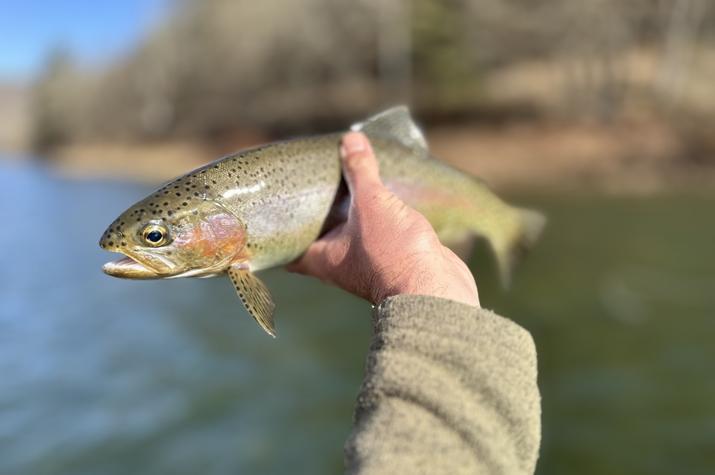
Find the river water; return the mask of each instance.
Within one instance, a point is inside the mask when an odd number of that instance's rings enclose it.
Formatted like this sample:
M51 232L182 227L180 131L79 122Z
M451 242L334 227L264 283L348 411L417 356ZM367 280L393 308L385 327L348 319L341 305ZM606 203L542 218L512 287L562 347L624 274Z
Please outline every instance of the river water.
M278 340L267 338L244 311L226 278L136 282L113 279L100 273L102 263L113 257L99 249L96 242L107 224L121 211L150 190L141 186L107 181L78 181L61 178L39 165L0 161L0 208L2 215L0 266L0 474L227 474L231 473L306 474L339 473L370 334L370 305L323 284L275 269L264 274L277 302ZM478 277L483 303L530 329L537 342L544 409L544 439L538 473L626 474L715 473L715 251L714 192L649 198L611 198L594 196L532 197L526 201L547 211L552 222L544 239L519 272L511 293L498 290L487 254L478 251L469 263Z

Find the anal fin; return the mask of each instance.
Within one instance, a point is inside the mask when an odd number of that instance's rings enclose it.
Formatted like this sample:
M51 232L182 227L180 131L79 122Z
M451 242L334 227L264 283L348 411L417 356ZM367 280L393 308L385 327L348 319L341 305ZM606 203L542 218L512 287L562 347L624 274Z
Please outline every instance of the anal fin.
M233 266L228 269L228 274L233 284L247 311L268 334L275 337L276 333L273 317L275 305L268 289L262 281L254 274L247 269L241 268L237 266Z

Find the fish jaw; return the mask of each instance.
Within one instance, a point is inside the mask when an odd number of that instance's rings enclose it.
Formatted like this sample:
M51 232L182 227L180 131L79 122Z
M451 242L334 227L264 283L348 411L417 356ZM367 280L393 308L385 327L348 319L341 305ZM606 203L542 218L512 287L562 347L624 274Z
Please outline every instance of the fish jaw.
M129 257L125 257L105 263L102 268L103 272L108 275L113 277L138 280L159 279L170 279L188 277L196 277L200 278L220 276L228 267L228 263L224 263L205 269L192 269L176 273L166 274L158 272Z
M135 260L127 256L107 263L103 265L102 269L104 273L113 277L132 279L158 279L163 277L155 271L147 267Z
M122 253L124 257L105 263L102 268L104 273L113 277L138 280L157 279L169 279L189 277L210 277L221 275L232 265L250 268L250 257L246 252L241 252L234 256L229 255L217 262L205 267L193 268L185 266L171 260L167 256L134 250L133 251L113 249L106 249Z

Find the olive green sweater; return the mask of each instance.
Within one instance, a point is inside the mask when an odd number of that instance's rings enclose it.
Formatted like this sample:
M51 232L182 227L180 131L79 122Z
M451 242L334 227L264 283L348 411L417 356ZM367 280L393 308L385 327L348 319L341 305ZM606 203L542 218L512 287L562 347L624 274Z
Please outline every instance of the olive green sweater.
M537 372L535 347L530 334L518 325L489 311L434 297L404 295L387 299L374 311L374 336L367 359L366 375L357 400L354 429L345 447L347 473L355 474L530 474L534 472L540 441L540 398L536 382Z

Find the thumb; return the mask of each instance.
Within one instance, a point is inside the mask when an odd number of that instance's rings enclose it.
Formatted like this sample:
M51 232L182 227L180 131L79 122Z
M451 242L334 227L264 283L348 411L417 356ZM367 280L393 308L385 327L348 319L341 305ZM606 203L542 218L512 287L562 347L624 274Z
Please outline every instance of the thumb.
M376 188L382 188L383 186L379 173L379 166L369 141L363 133L357 132L350 132L343 136L342 143L340 149L343 171L347 183L353 200L358 200L363 196L371 192Z

